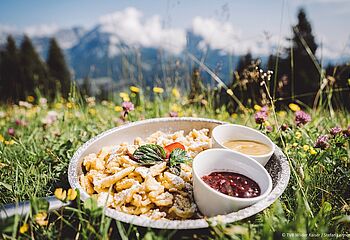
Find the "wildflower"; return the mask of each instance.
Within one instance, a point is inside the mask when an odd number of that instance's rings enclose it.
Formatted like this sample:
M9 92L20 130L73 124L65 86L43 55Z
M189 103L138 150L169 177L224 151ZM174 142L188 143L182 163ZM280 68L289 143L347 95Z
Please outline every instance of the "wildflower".
M66 105L67 108L72 109L74 107L74 103L70 102L67 102Z
M329 141L329 139L327 135L322 135L318 137L316 141L314 146L315 148L319 148L323 150L329 147L328 139Z
M70 189L72 188L68 189L67 200L72 201L77 197L77 193L75 189Z
M160 87L154 87L153 90L154 93L156 93L160 94L164 92L164 89Z
M4 141L5 145L12 145L16 143L14 142L16 141L12 140L9 141L6 140Z
M267 120L267 116L266 112L258 111L260 112L255 113L254 118L255 116L255 121L257 124L261 124L265 122Z
M42 97L42 98L39 99L39 104L43 106L46 106L47 104L47 99Z
M8 128L7 132L10 136L14 136L15 134L15 129L13 128Z
M284 123L281 125L281 130L284 131L286 131L288 128L288 124Z
M296 112L302 110L300 108L297 104L291 103L290 102L289 107L292 111Z
M90 108L88 111L90 114L94 116L95 114L96 116L96 110L94 108Z
M298 145L299 144L295 142L291 145L294 147L297 147Z
M34 218L36 222L37 223L41 226L46 226L48 223L47 217L47 213L45 212L40 212L36 214Z
M133 103L129 102L123 102L122 105L123 110L129 112L134 110L134 107Z
M124 109L120 106L115 106L114 109L114 111L119 112L120 112Z
M42 119L42 123L46 125L50 125L54 123L58 118L58 113L55 111L49 111L44 119Z
M303 111L299 110L301 111L296 111L295 114L295 121L297 125L297 126L301 126L306 124L307 123L311 121L311 116Z
M180 98L181 95L180 94L179 90L177 88L173 88L172 91L172 95L176 98Z
M19 126L27 126L27 122L23 120L19 119L16 119L15 122L16 125Z
M259 105L255 104L253 108L257 111L257 112L261 110L262 107Z
M268 116L268 113L269 107L266 105L262 107L260 111L263 112L265 112Z
M297 131L295 134L295 138L298 139L300 139L302 136L301 132Z
M330 129L330 134L334 136L340 133L342 130L339 126L337 126Z
M310 151L309 151L311 155L313 155L317 154L317 153L313 147L310 147Z
M107 106L108 105L108 101L104 100L100 103L104 106Z
M303 148L304 151L308 151L310 148L310 146L308 145L304 145Z
M0 134L0 142L4 142L5 141L4 137Z
M0 111L0 118L4 118L6 115L6 113L2 111Z
M34 102L35 99L34 96L29 95L29 97L28 95L26 100L31 103Z
M21 234L23 234L28 231L29 227L29 225L30 224L26 223L22 225L19 230Z
M96 101L95 97L88 97L85 99L88 104L88 106L92 107L96 105L96 103L95 99Z
M123 114L121 114L125 117L129 112L134 110L134 106L133 103L129 102L123 102L122 105L123 110Z
M169 116L172 117L178 117L178 112L172 111L170 113L169 111Z
M277 112L277 115L281 118L282 118L286 117L287 113L286 111L281 111Z
M31 103L24 101L19 101L19 106L24 107L29 109L32 108L33 105Z
M58 109L62 109L63 105L62 103L58 102L56 103L55 104L55 108Z
M231 116L233 119L237 119L238 118L238 114L236 113L232 113Z
M171 107L171 111L176 112L180 112L181 110L181 106L177 105L178 104L173 104Z
M345 137L350 137L350 124L347 129L343 130L343 133Z
M54 193L55 197L60 200L63 201L65 201L66 197L66 191L61 188L57 188Z
M266 131L268 132L272 132L273 131L273 127L269 125L267 126L266 127Z
M269 121L265 121L264 124L266 126L271 126L271 123Z
M119 95L123 100L125 102L129 102L130 101L130 97L129 97L128 93L124 92L120 92Z
M139 93L140 92L140 88L139 88L135 86L131 86L130 89L131 92L135 93Z

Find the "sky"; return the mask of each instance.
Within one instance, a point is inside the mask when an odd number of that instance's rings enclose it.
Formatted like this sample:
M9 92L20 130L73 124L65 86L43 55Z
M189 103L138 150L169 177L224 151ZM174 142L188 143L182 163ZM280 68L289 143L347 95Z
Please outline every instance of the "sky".
M239 44L246 45L263 37L272 36L275 42L282 41L291 33L291 25L296 23L296 15L299 8L304 7L310 20L318 42L322 42L328 48L329 54L341 54L344 48L350 48L350 30L349 26L350 0L263 0L238 1L206 0L117 0L62 0L58 1L48 0L1 0L0 5L0 29L14 29L27 32L31 35L49 33L59 28L66 28L74 26L82 26L90 28L116 13L124 13L131 7L136 10L140 27L153 27L160 23L159 31L169 29L169 35L163 34L162 38L166 38L180 32L179 29L195 29L207 38L207 44L220 48L231 38L239 38ZM148 44L153 39L145 39ZM226 47L227 52L233 50ZM153 32L142 31L148 34Z

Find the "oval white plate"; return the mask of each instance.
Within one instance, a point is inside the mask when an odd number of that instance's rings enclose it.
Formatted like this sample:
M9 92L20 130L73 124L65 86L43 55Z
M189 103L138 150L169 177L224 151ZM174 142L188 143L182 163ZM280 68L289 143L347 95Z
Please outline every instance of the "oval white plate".
M166 132L172 132L180 130L188 132L194 129L198 129L207 128L211 131L215 126L227 123L211 119L197 118L189 118L161 118L145 120L131 123L108 130L91 139L78 149L70 161L68 172L68 176L71 187L80 191L82 201L85 201L90 196L82 189L78 178L82 173L82 165L83 157L90 153L96 153L104 146L118 144L124 142L132 142L137 137L145 138L156 131L160 130ZM166 229L190 229L205 228L209 226L208 221L214 225L218 223L231 223L254 215L271 205L283 192L287 186L290 176L290 170L288 162L282 151L276 146L275 152L265 167L271 176L273 184L273 188L271 192L266 198L251 206L230 214L213 217L208 219L180 220L153 220L148 218L128 214L109 208L105 208L106 215L117 220L139 226Z

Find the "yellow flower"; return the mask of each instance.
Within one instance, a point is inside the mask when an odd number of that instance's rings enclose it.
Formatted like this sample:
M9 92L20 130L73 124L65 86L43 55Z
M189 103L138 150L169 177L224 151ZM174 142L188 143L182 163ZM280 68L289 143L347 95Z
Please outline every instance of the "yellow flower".
M72 109L74 107L74 103L70 102L67 102L66 105L67 108Z
M120 92L119 95L123 100L123 101L128 102L130 101L130 98L128 93L124 92Z
M29 224L26 223L22 225L19 230L21 234L23 234L28 231L29 227Z
M310 150L310 154L313 155L317 154L317 153L313 147L311 147Z
M290 102L289 107L290 109L295 112L298 111L300 111L301 110L299 106L297 104L291 103Z
M95 114L96 116L96 110L94 108L90 108L88 111L90 114L94 116Z
M35 218L35 221L41 226L46 226L48 224L48 220L46 219L47 217L47 213L45 212L39 212L41 213L37 213L34 218Z
M300 139L302 136L301 132L297 131L295 134L295 138L298 139Z
M77 193L75 189L71 189L71 187L68 191L67 198L69 201L73 201L77 196Z
M173 104L171 107L171 111L178 112L179 112L183 109L180 108L182 107L176 104Z
M304 151L308 151L310 148L310 146L308 145L304 145L303 147Z
M114 109L116 112L120 112L124 109L120 106L115 106Z
M180 98L181 95L180 94L179 90L177 88L173 88L172 91L172 95L176 98Z
M287 112L285 111L280 111L277 113L279 117L284 118L287 114Z
M131 92L138 93L140 92L140 88L139 88L135 86L131 86L130 89Z
M231 89L227 89L226 92L228 95L233 96L234 94L232 90Z
M27 101L31 103L34 102L35 99L34 96L29 95L28 97L27 95Z
M66 191L61 188L57 188L54 193L55 197L60 200L63 201L66 199Z
M254 107L255 111L260 111L262 107L259 105L255 104Z
M296 142L292 144L294 146L292 147L297 147L298 146L298 142L297 144Z
M61 109L63 106L63 104L58 102L55 104L55 108L57 109Z
M271 126L271 123L269 121L265 121L264 124L264 126Z
M4 137L0 134L0 142L4 142L5 141Z
M10 140L10 141L5 140L4 143L7 145L12 145L16 142L14 140Z
M238 118L238 114L236 113L232 113L231 116L233 119L237 119Z
M154 93L156 93L160 94L164 92L164 89L160 87L154 87L153 90Z

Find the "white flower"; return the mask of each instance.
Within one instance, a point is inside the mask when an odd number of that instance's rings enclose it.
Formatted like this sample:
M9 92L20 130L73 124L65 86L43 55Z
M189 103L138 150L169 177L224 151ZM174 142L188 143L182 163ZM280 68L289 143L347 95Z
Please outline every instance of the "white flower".
M50 125L54 123L58 118L58 113L55 111L49 111L44 119L42 119L42 123L47 124L45 125Z

